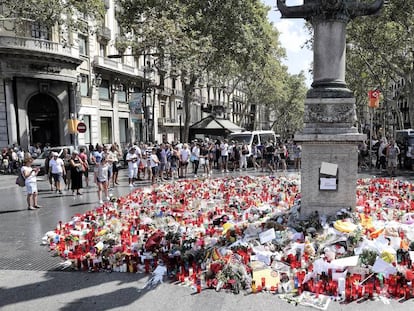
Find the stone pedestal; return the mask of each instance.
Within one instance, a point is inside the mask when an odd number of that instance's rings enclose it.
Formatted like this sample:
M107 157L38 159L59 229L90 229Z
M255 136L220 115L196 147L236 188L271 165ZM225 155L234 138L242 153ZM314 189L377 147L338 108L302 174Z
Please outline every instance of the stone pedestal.
M304 128L302 133L295 135L295 140L302 145L302 185L301 216L307 216L316 211L321 214L332 215L342 208L354 207L356 199L356 190L358 151L357 145L367 138L364 134L359 134L354 126L356 118L355 100L351 91L347 88L345 80L346 38L346 27L348 22L355 17L376 14L381 8L384 1L378 0L367 2L341 0L335 1L318 0L304 1L301 5L287 6L286 1L277 0L277 6L283 18L304 18L312 24L314 31L314 39L313 43L314 53L313 71L314 77L312 88L308 91L305 103ZM333 191L330 183L332 179L327 177L325 189L320 189L320 170L322 162L327 162L328 166L335 167L335 177L338 183ZM333 173L329 169L325 172Z
M356 185L358 169L358 144L366 138L366 134L359 134L353 124L355 115L354 98L308 98L305 102L305 123L303 132L295 135L295 139L302 147L301 192L302 196L301 203L301 218L306 218L316 211L321 215L333 215L343 208L354 208L356 201ZM336 190L321 190L320 183L320 169L323 161L337 166L337 181Z

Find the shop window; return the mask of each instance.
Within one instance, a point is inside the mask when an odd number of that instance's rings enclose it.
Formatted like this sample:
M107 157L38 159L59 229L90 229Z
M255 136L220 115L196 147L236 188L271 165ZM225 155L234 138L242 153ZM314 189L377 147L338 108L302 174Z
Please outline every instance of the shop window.
M118 91L118 102L125 103L127 102L127 93L125 85L123 85L121 84Z
M104 57L108 56L107 55L107 45L102 43L100 43L99 46L99 56Z
M89 95L89 77L86 75L81 74L80 85L80 94L85 97Z
M101 140L103 144L112 144L112 127L111 118L109 117L101 117Z
M79 49L79 54L84 56L88 55L88 45L87 36L85 36L81 34L78 35Z
M104 100L109 100L110 96L110 85L109 80L102 80L102 81L99 87L99 99Z
M50 40L50 34L49 30L46 26L42 25L39 23L34 23L32 24L31 25L31 37L34 38L46 40Z
M126 118L119 118L119 140L120 146L124 146L127 145L128 139L128 119Z

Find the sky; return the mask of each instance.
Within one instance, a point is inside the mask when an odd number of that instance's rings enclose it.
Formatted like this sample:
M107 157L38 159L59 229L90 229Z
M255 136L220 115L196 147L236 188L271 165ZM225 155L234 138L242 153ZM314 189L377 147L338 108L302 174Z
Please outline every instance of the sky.
M276 5L276 0L262 0L265 5L271 7L268 16L269 20L276 26L280 34L279 42L284 49L285 47L287 58L282 61L288 68L288 72L292 74L297 74L301 71L303 71L307 79L306 83L309 87L312 82L312 76L309 72L313 58L313 53L305 47L302 47L308 38L308 34L304 27L305 22L304 19L282 19ZM303 4L303 0L289 0L285 3L290 6L294 5Z

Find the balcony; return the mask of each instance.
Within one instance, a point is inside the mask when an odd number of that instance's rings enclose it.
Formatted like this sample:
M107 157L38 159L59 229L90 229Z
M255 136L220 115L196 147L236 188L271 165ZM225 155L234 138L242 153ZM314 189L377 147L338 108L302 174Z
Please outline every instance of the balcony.
M97 67L111 72L115 72L119 74L129 76L135 78L139 77L144 78L144 73L142 69L139 69L133 66L127 65L115 60L105 57L99 56L95 56L94 59L93 63L94 67Z
M158 118L158 125L161 126L179 126L179 122L178 119L168 118Z
M158 87L159 91L159 94L163 96L171 96L169 95L173 94L173 90L172 89L167 87L160 86Z
M33 58L57 61L67 62L78 65L82 62L79 58L79 50L74 47L47 40L26 37L4 36L0 36L0 54L10 54L16 57L24 56L29 58Z
M205 97L198 95L194 95L193 97L193 101L197 102L202 104L207 102L207 101L206 97Z
M172 89L171 96L174 98L178 99L182 99L184 98L184 94L183 91L175 89Z
M110 29L107 27L100 27L97 31L97 36L99 41L106 41L106 42L111 40L111 29Z

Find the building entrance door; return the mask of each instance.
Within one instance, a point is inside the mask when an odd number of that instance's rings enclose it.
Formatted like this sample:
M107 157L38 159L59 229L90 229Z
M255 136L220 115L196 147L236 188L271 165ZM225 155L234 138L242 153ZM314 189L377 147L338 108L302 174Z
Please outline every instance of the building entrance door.
M30 99L28 105L28 113L30 137L30 144L33 145L39 142L43 147L47 142L52 146L56 146L60 145L60 131L57 102L50 96L46 94L37 94Z

